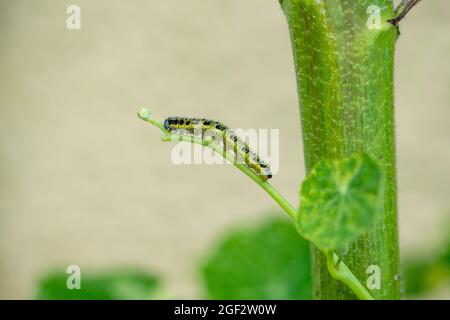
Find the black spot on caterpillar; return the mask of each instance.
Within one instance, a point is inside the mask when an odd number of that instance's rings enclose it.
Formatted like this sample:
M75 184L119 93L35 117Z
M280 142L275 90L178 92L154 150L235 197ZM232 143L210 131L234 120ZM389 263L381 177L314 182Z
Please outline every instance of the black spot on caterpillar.
M251 150L249 146L244 142L231 130L225 125L220 122L208 119L179 117L169 117L164 122L164 128L168 131L172 133L184 135L199 135L203 136L207 132L212 135L215 143L223 145L225 153L226 152L231 149L237 162L242 161L255 173L263 180L265 181L271 178L272 176L269 165L265 162L261 160L257 154ZM221 141L218 141L217 137L221 137Z

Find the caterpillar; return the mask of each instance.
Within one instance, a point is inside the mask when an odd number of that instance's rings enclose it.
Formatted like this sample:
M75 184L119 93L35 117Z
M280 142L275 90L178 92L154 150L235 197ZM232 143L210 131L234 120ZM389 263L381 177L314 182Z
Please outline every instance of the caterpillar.
M266 162L262 161L258 154L252 151L250 147L237 136L234 132L221 122L208 119L200 118L174 117L170 117L165 120L163 125L165 129L171 133L194 136L199 134L203 137L205 133L211 134L214 142L223 146L226 153L231 149L234 155L235 161L243 160L244 163L256 174L264 181L266 181L273 177L269 166Z

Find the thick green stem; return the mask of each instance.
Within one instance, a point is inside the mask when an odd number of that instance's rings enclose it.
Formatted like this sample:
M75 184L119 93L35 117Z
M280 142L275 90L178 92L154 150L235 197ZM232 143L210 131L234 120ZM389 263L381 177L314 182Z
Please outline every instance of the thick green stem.
M327 1L305 0L280 0L281 4L287 18L292 42L297 79L305 158L307 173L321 159L337 159L346 157L358 152L366 152L379 161L384 173L383 205L372 228L346 251L338 253L349 268L360 281L365 284L372 266L377 266L381 272L380 287L371 288L370 293L377 299L400 299L399 267L397 225L393 93L393 71L394 49L399 30L386 21L394 17L392 0L339 0ZM330 260L321 252L313 246L312 251L313 258L314 296L318 299L355 299L355 293L341 281L334 280L328 269Z

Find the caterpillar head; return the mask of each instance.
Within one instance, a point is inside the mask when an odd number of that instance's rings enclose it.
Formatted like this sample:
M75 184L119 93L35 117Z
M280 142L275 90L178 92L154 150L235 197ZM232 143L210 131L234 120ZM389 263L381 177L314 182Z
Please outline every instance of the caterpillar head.
M171 120L167 119L165 120L163 125L166 130L170 130L171 129L170 126L170 121Z

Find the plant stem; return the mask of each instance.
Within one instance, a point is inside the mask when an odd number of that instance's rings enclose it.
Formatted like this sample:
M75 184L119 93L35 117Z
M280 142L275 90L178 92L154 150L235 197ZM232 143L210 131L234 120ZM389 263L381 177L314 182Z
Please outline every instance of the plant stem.
M247 166L243 164L238 163L231 152L224 152L223 147L218 146L211 142L211 140L203 139L197 137L182 135L176 135L172 134L166 130L161 122L152 118L149 111L143 108L138 114L139 118L159 128L163 132L162 141L166 142L173 141L180 141L198 144L212 149L237 167L242 172L252 179L255 182L273 198L288 215L291 219L295 220L297 213L297 211L268 181L264 181Z
M369 291L376 299L399 299L400 295L396 197L396 180L393 109L393 71L394 49L399 30L386 21L394 16L392 0L339 0L327 1L305 0L279 0L288 21L292 44L297 80L306 168L308 173L320 159L341 159L358 152L366 152L379 162L384 175L383 204L377 216L377 220L367 233L352 245L346 253L339 253L358 279L368 279L367 268L372 265L378 265L381 271L381 287ZM330 258L312 246L314 295L318 299L355 299L355 292L341 282L333 280L333 269L329 270ZM379 8L378 27L376 14L371 17L373 8Z
M398 6L395 11L395 18L389 20L389 22L393 24L393 25L397 25L408 13L414 6L418 4L421 0L403 0Z
M159 128L163 132L162 141L166 142L175 141L181 142L180 141L198 144L211 149L218 153L237 167L241 171L253 180L273 198L294 222L297 217L297 211L268 181L264 181L249 168L245 165L237 163L232 153L227 153L223 151L223 147L216 145L210 140L202 139L198 137L172 134L164 128L164 125L159 121L153 118L147 109L143 109L138 113L138 117L147 122ZM330 273L335 279L343 282L349 286L354 292L358 298L365 300L373 300L373 298L367 290L363 286L347 266L342 262L340 262L340 268L334 268L334 262L332 262L333 267L330 267ZM331 258L337 261L341 261L336 254L332 254Z
M367 290L355 276L351 271L339 258L337 254L333 253L323 253L327 255L327 266L331 276L335 279L340 281L347 285L359 299L364 300L375 300Z

